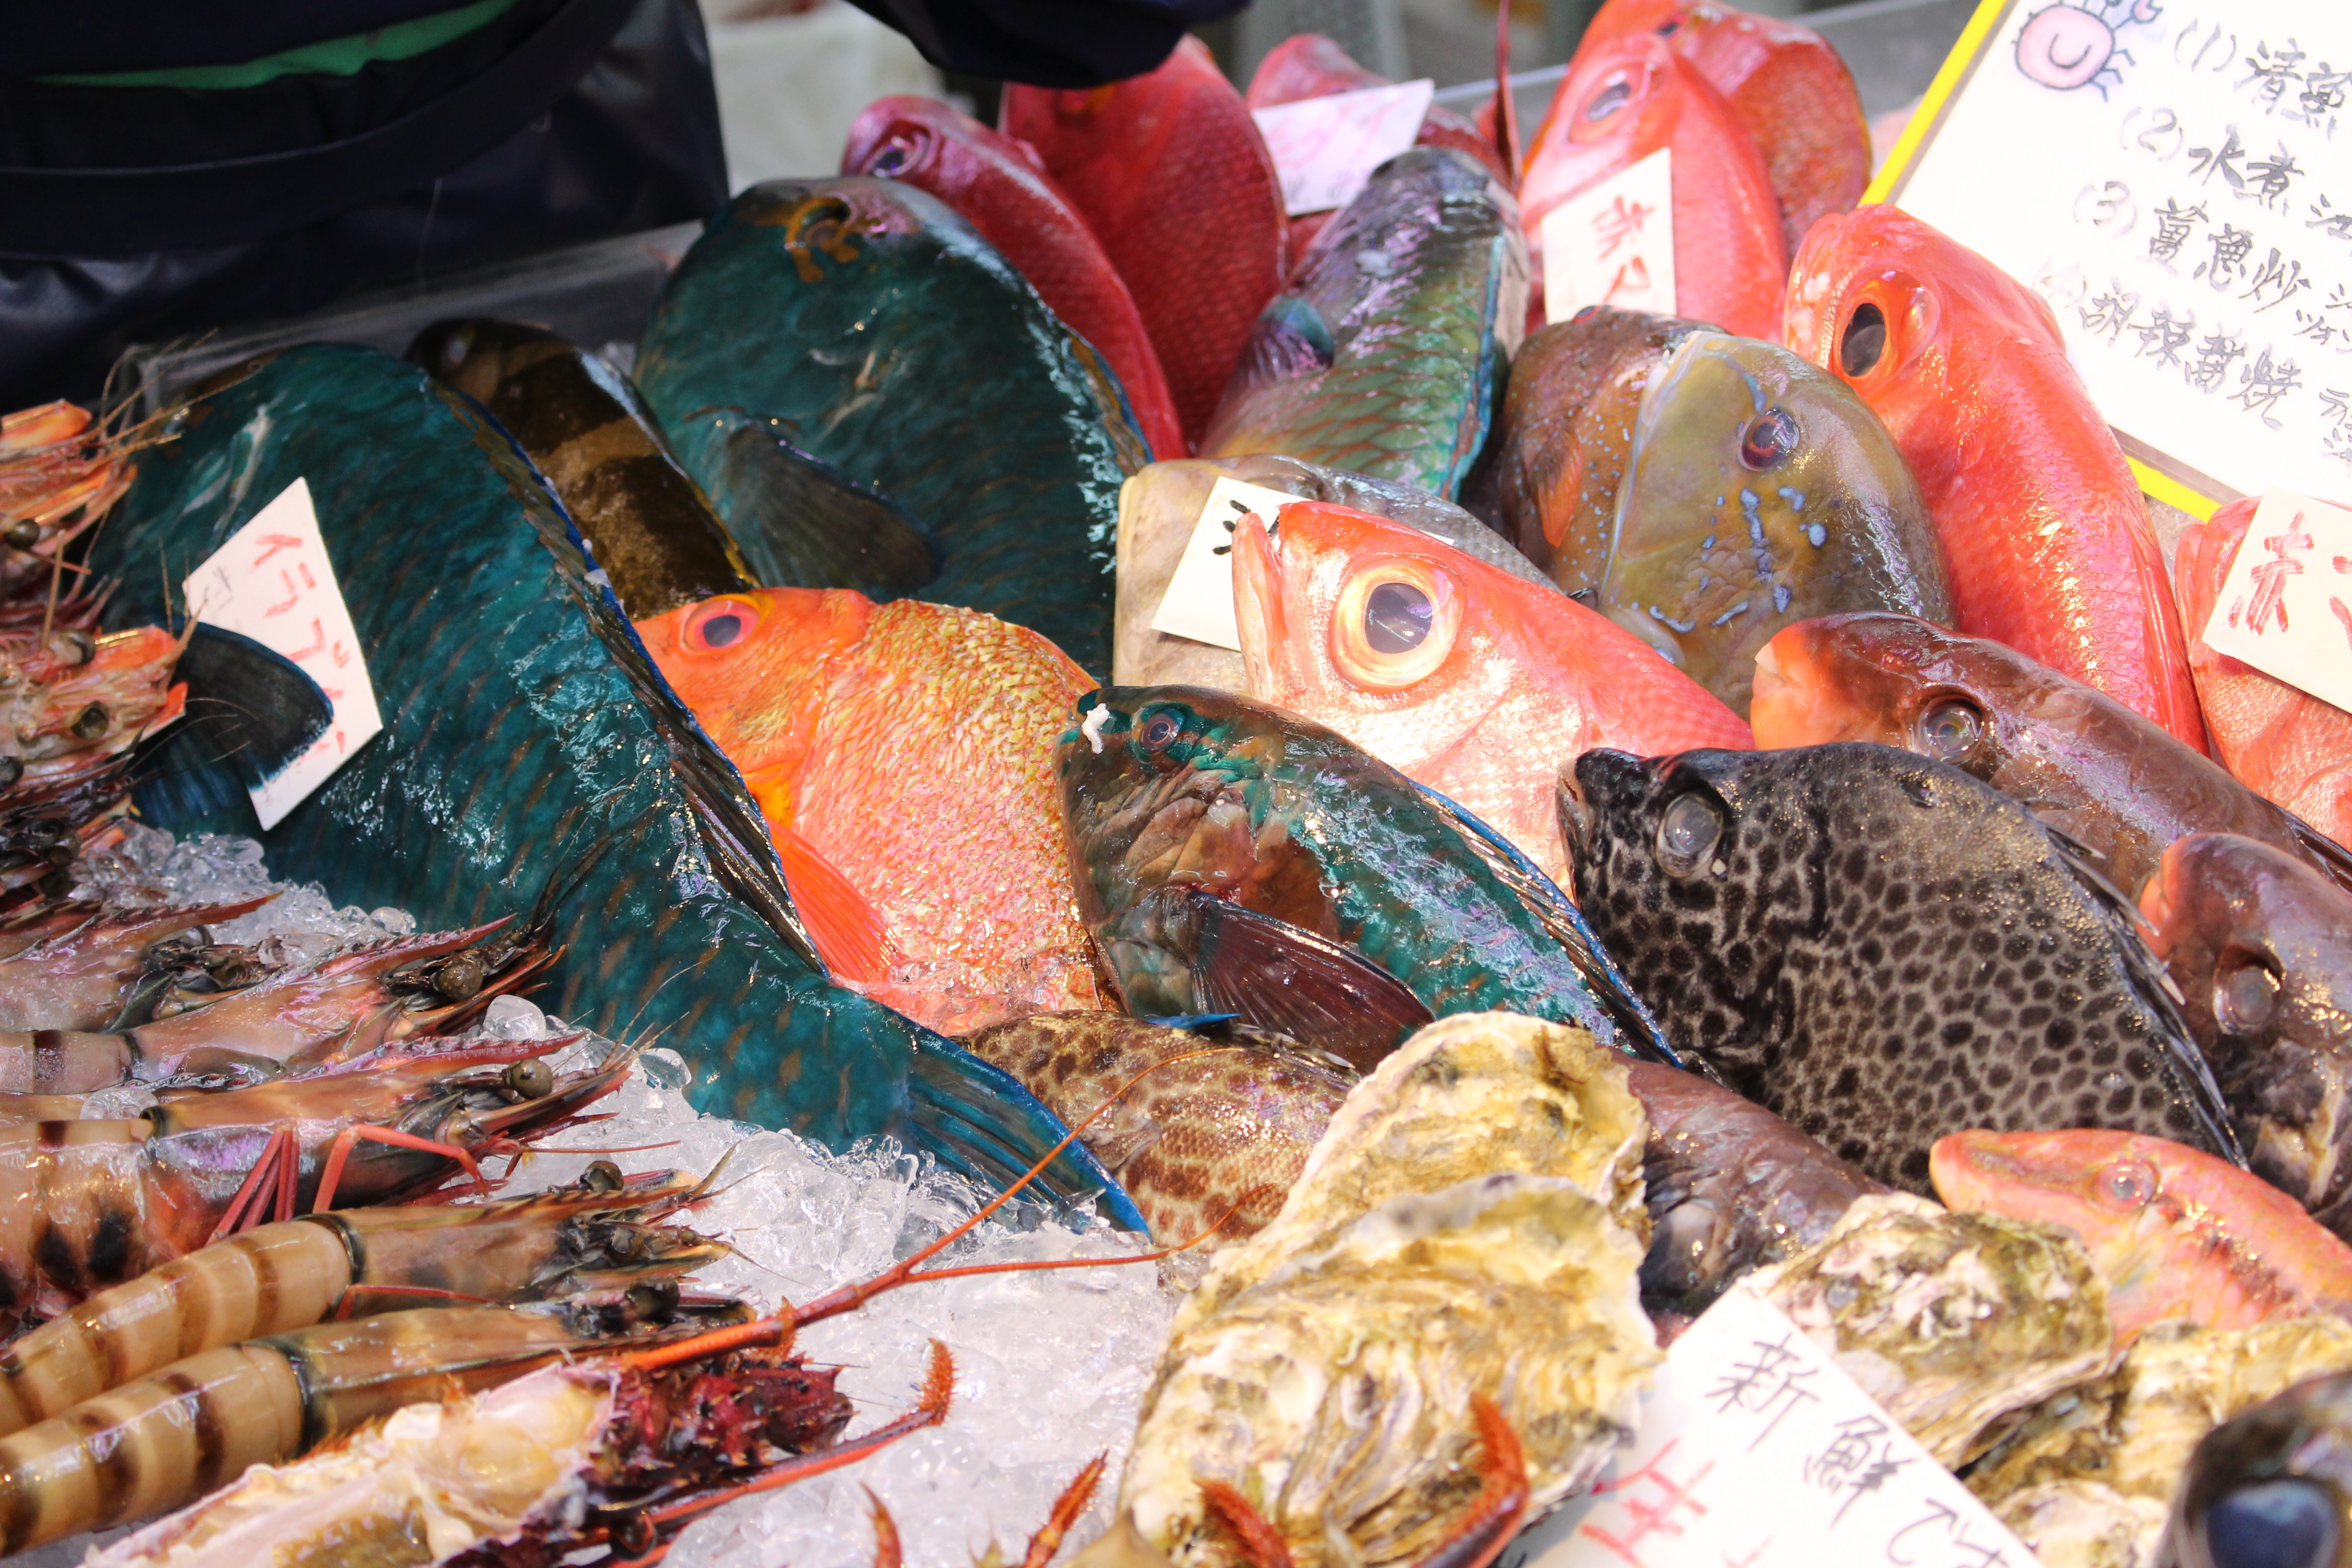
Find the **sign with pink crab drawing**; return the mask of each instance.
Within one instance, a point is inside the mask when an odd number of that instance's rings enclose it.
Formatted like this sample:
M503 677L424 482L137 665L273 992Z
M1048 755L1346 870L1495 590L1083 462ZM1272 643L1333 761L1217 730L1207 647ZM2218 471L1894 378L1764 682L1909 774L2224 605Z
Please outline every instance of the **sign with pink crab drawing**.
M2314 496L2352 497L2352 5L2343 0L1986 0L1872 191L1977 249L2037 290L2059 321L2074 362L2153 493L2201 513L2214 502L2282 487Z

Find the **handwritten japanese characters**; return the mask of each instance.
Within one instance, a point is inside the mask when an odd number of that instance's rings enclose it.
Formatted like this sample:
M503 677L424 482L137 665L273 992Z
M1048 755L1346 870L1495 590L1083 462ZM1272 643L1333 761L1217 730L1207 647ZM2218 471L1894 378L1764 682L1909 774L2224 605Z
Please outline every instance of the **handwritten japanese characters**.
M2280 489L2266 493L2239 548L2202 635L2209 645L2340 708L2352 710L2352 510Z
M2339 143L2352 90L2352 11L2273 0L2232 0L2227 5L2082 0L2037 6L2017 0L1997 26L1996 40L1890 198L2034 286L2055 314L2090 392L2134 453L2216 497L2285 485L2323 494L2352 488L2352 159Z
M1663 149L1552 209L1542 219L1546 320L1563 321L1589 304L1673 315L1675 311L1671 149Z
M263 830L273 827L383 727L359 640L323 542L306 481L296 479L184 580L187 610L194 619L248 637L299 665L322 689L333 710L327 733L281 772L249 791Z
M1215 483L1150 624L1154 630L1236 651L1241 648L1234 603L1231 543L1242 518L1255 513L1271 531L1277 526L1278 508L1298 499L1287 493L1221 477Z
M1637 1436L1591 1492L1526 1534L1498 1559L1502 1568L1673 1568L1694 1563L1739 1568L1811 1568L1827 1563L1905 1568L2035 1568L2031 1553L1776 1308L1753 1294L1734 1290L1677 1340L1642 1407Z

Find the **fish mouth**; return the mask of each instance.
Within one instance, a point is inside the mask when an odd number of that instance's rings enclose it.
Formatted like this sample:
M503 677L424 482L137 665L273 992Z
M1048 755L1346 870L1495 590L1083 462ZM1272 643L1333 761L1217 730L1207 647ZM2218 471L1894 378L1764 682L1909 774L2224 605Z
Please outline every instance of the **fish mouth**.
M1966 1130L1948 1134L1932 1144L1929 1156L1929 1179L1939 1199L1951 1210L1979 1210L1988 1206L1994 1170L2006 1167L2009 1174L2022 1179L2031 1173L2000 1148L1995 1133L1980 1130Z
M2183 881L2187 858L2183 849L2193 847L2193 838L2183 838L2168 847L2138 893L2138 910L2146 924L2142 934L2158 960L2169 960L2185 908Z

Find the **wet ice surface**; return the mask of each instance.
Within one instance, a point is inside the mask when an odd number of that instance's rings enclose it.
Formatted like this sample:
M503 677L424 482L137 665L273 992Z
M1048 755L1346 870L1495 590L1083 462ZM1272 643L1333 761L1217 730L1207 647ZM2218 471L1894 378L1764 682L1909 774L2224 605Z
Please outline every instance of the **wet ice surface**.
M1175 1304L1150 1262L915 1282L803 1331L798 1343L813 1361L843 1366L838 1386L857 1409L847 1436L856 1436L912 1405L936 1337L955 1362L954 1400L944 1424L917 1432L855 1466L715 1511L686 1531L666 1560L672 1568L866 1568L876 1555L867 1487L888 1507L912 1568L965 1568L994 1541L1014 1563L1066 1485L1095 1454L1108 1452L1107 1478L1062 1555L1098 1536ZM690 1216L695 1227L728 1242L737 1253L688 1282L691 1290L743 1297L764 1311L872 1275L967 1218L985 1197L969 1184L880 1140L837 1156L793 1135L696 1113L684 1099L689 1070L674 1052L648 1050L621 1089L593 1110L611 1118L559 1131L514 1171L505 1191L526 1192L571 1181L604 1150L627 1171L724 1169L719 1193ZM258 844L212 835L176 844L169 834L137 826L121 853L81 866L86 888L128 901L227 901L270 889ZM1080 1225L1016 1203L935 1261L941 1266L1138 1255L1144 1244L1088 1215ZM414 929L403 911L338 908L315 883L214 930L217 941L372 941ZM524 999L498 998L484 1024L518 1038L558 1026ZM64 1568L105 1535L8 1559L8 1568ZM604 1043L590 1039L553 1058L559 1071L600 1060Z

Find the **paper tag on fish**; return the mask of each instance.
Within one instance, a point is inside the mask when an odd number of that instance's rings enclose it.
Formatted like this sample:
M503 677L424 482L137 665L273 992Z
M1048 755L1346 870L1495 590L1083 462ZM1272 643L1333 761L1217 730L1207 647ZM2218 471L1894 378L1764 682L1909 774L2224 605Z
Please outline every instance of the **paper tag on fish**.
M1253 110L1253 116L1276 165L1288 214L1296 216L1344 206L1362 191L1374 169L1413 144L1433 98L1433 80L1424 79L1396 85L1360 89Z
M2283 489L2267 491L2241 542L2202 636L2210 646L2341 709L2352 710L2352 511Z
M298 479L184 580L184 598L194 619L248 637L296 663L321 687L332 707L332 721L326 733L277 774L248 791L263 830L272 828L383 727L358 637L328 556L306 481Z
M1498 1557L1498 1568L1813 1568L1825 1563L1884 1563L1895 1568L2034 1568L2034 1556L1775 1306L1736 1290L1717 1302L1676 1341L1641 1405L1634 1440L1603 1472L1593 1490L1526 1532Z
M1150 625L1153 630L1237 651L1240 647L1234 605L1231 553L1234 531L1242 517L1255 513L1271 529L1282 506L1301 499L1295 495L1221 477L1213 488Z
M1673 174L1670 149L1664 148L1547 212L1539 226L1547 321L1562 321L1591 304L1672 315L1676 302L1673 218Z

